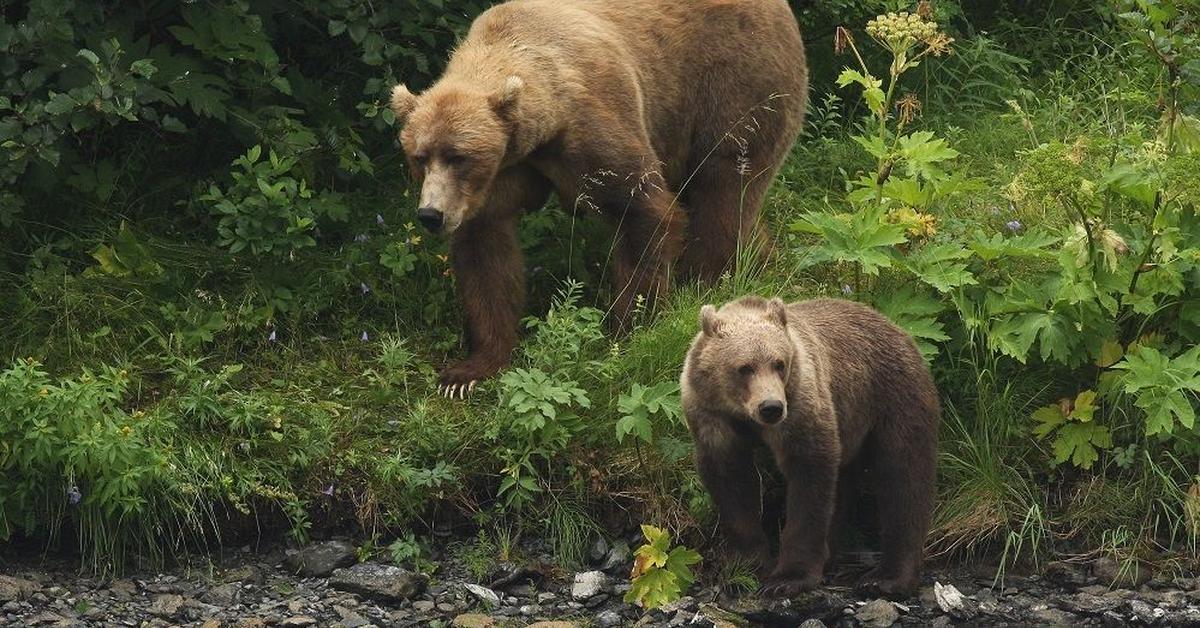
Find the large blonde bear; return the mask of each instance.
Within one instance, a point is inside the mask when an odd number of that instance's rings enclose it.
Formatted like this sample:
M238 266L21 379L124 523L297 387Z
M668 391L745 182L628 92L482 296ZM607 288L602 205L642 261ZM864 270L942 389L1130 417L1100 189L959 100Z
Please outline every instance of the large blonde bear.
M450 236L452 262L464 311L469 357L441 371L442 389L458 395L509 364L524 306L524 272L515 229L520 212L541 207L553 190L565 208L600 211L618 226L609 269L615 295L611 313L618 329L626 324L640 296L650 301L664 292L677 261L679 274L713 279L727 267L740 243L757 234L759 209L771 180L801 130L806 102L807 70L799 27L785 0L511 0L481 14L450 59L444 75L420 96L401 85L394 88L391 106L401 127L400 140L421 189L418 218L427 229Z

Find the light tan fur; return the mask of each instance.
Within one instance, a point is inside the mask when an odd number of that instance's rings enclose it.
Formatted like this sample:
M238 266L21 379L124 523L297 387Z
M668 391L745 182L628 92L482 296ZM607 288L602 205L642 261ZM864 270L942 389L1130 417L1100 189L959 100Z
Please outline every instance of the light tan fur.
M613 320L625 327L640 295L650 300L664 292L677 259L683 275L715 278L729 265L739 244L759 234L758 211L770 181L801 128L807 94L807 70L799 30L786 0L510 0L481 14L452 56L442 77L420 96L399 85L394 89L391 107L403 127L400 138L415 177L422 182L422 206L441 221L436 228L452 234L475 222L498 224L541 204L550 188L568 209L597 209L619 225L611 272L614 291ZM454 385L489 376L506 363L512 347L493 337L484 356L473 345L469 359L442 372L442 383ZM517 181L542 180L515 205L513 195L496 193ZM462 255L462 247L489 248L492 243L454 236L451 255ZM488 310L468 304L468 333L477 337L494 324L470 319L471 312ZM508 299L502 295L501 324L516 326ZM496 300L497 293L463 294L462 300ZM496 258L485 250L469 255ZM505 253L505 263L520 259Z

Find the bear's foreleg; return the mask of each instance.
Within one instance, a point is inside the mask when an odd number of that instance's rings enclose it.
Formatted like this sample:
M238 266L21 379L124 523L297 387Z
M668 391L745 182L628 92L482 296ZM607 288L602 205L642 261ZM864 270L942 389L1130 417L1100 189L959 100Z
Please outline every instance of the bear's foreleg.
M711 422L721 420L709 416L707 426L694 431L698 436L695 442L695 461L701 479L717 507L721 527L727 542L735 555L752 563L762 578L773 567L767 539L762 524L762 502L760 477L753 461L753 442L726 427L714 428Z
M450 249L452 267L457 280L457 292L464 309L464 320L468 357L443 369L439 375L439 387L446 396L464 397L477 382L493 375L508 365L518 340L518 324L524 309L525 285L523 258L516 234L517 223L523 211L535 209L545 203L550 191L549 182L531 167L517 166L503 171L495 178L484 206L454 232Z
M829 555L829 535L836 502L836 491L839 474L837 460L820 452L808 452L802 457L778 461L787 483L786 521L780 539L780 556L776 566L763 587L763 594L785 597L791 597L819 585L823 577L824 567Z

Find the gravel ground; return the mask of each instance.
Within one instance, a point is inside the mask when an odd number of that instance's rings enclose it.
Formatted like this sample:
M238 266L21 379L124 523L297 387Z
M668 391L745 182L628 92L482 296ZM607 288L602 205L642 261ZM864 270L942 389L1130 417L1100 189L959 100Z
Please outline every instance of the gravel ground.
M486 578L473 578L451 557L442 558L433 577L379 562L357 563L352 543L325 540L298 550L278 550L255 553L246 548L224 557L191 561L192 567L178 567L164 573L142 573L109 580L80 576L70 563L20 561L0 567L0 626L202 626L206 628L277 626L422 626L567 628L573 626L721 626L856 627L982 625L1200 626L1200 579L1154 576L1143 568L1138 579L1119 574L1113 561L1048 564L1040 575L1009 577L1002 587L993 588L991 578L963 569L928 569L920 595L903 603L857 597L851 588L831 586L793 600L763 600L751 595L732 597L712 587L694 587L690 595L663 609L647 612L620 601L628 589L629 545L599 541L592 549L592 563L583 571L560 570L544 553L528 562L498 564Z

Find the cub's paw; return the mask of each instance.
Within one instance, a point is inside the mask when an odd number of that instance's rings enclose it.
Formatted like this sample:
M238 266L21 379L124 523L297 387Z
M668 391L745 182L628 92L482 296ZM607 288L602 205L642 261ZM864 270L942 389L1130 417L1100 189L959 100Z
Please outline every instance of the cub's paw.
M759 594L764 597L787 598L792 598L818 587L820 583L820 576L806 576L804 577L773 577L767 580L759 590Z

